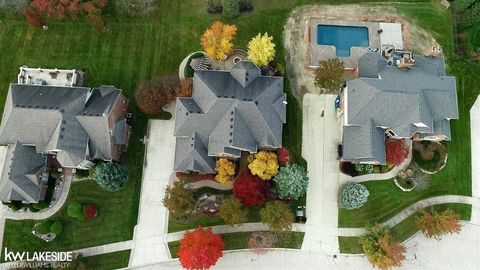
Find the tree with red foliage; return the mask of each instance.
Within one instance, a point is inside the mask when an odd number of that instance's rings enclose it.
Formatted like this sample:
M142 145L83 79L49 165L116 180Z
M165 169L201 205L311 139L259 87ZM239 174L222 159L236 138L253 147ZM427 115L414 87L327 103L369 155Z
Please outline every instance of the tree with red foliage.
M211 266L215 265L219 258L223 256L224 242L220 236L212 233L211 228L204 229L200 225L194 232L186 232L180 242L180 246L177 254L181 264L186 269L209 269Z
M407 144L406 144L404 140L388 140L385 142L386 152L386 158L387 162L392 164L397 165L401 164L408 156L409 154L409 148Z
M287 150L284 148L281 148L277 149L277 156L278 160L281 165L286 165L288 164L290 160L290 156L288 150Z
M242 173L241 172L234 183L233 193L236 198L239 199L242 204L248 207L263 205L268 199L268 194L270 190L270 185L269 181L263 181L257 176L252 175L248 169L245 169Z
M41 28L43 25L42 21L39 18L32 10L27 9L25 10L24 10L23 14L27 20L27 21L32 27L37 28Z
M85 207L84 211L84 215L85 219L89 220L95 218L97 214L97 210L94 204L90 203Z

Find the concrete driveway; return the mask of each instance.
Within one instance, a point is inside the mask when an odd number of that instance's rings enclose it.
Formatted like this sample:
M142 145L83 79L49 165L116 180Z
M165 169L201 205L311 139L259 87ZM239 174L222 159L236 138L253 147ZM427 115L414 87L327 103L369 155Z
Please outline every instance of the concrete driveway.
M341 122L334 109L335 95L328 95L306 94L303 100L303 135L302 156L308 161L308 170L310 181L307 193L307 220L305 237L301 250L316 252L324 251L328 254L333 254L338 253L339 248L337 235L338 229L338 214L337 197L340 180L339 162L337 159L337 146L341 142L340 131Z
M146 155L144 163L143 177L142 184L139 207L138 222L135 228L133 239L133 246L130 257L129 266L133 266L162 261L170 259L170 255L164 239L164 234L168 225L168 212L161 202L164 196L165 189L169 182L169 178L173 171L173 167L175 140L173 135L174 129L174 118L170 120L149 120L148 137L148 141L146 147Z

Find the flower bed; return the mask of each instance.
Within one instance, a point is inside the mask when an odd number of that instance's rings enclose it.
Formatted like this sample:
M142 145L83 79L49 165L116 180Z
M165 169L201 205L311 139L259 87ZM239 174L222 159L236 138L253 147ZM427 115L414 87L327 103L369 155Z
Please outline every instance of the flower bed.
M447 157L447 151L446 147L442 144L438 142L422 141L417 141L413 143L413 159L425 173L433 174L439 171L446 165Z
M176 175L176 176L179 180L183 180L190 183L195 182L207 180L210 180L215 182L215 174L210 174L188 173L177 172Z

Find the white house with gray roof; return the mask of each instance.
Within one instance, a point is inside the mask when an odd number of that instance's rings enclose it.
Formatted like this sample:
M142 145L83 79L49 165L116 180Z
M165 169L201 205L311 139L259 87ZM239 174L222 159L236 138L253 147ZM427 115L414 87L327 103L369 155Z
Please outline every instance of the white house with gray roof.
M40 171L44 171L47 164L47 158L54 159L62 168L79 169L87 169L93 165L93 161L98 160L110 161L119 159L122 148L127 145L129 129L124 116L128 102L119 89L112 86L104 86L94 89L83 87L72 87L41 85L17 84L11 84L7 96L0 129L0 144L7 144L8 148L0 183L0 201L20 201L32 203L42 200L40 195L42 183Z
M400 68L394 65L390 65L384 57L375 52L368 52L358 60L359 78L347 82L342 98L342 107L344 117L342 141L343 149L343 160L358 163L365 163L386 164L385 139L390 138L396 139L409 138L417 140L427 140L438 141L451 139L450 120L459 118L455 77L446 75L444 57L430 57L415 55L414 60L414 66L410 68Z
M177 98L175 127L176 147L174 165L174 171L188 172L211 173L215 172L216 157L224 157L236 159L241 157L242 152L255 153L260 149L276 149L282 147L282 128L286 120L286 96L283 92L283 77L269 76L262 76L259 68L250 61L239 61L230 71L218 70L199 70L194 72L192 98Z

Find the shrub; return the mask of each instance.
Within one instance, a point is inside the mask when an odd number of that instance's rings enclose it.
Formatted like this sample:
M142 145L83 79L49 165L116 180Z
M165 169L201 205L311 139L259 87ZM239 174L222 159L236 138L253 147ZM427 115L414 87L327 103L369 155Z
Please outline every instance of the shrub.
M95 205L91 203L90 203L84 208L83 215L84 213L84 218L88 220L93 219L97 214L97 210Z
M104 189L111 192L119 191L125 187L129 180L128 171L125 165L115 162L104 162L96 165L96 171L95 178L98 184Z
M25 206L21 203L23 202L17 201L13 201L9 203L1 202L5 205L11 209L15 212L23 208Z
M288 151L284 148L281 148L277 149L277 156L279 164L284 166L288 164L290 161L290 155Z
M433 238L439 240L443 235L457 233L461 232L461 226L459 222L460 215L456 213L451 209L447 209L442 212L437 212L433 207L428 210L422 208L415 220L416 227L428 238Z
M243 206L239 200L235 198L224 200L220 207L219 216L224 220L225 224L230 225L237 225L243 223L245 223L248 219L248 209Z
M469 8L476 0L454 0L452 4L452 9L457 12L461 12Z
M258 176L263 180L269 180L278 173L278 169L279 167L277 157L274 152L264 151L263 150L258 152L255 156L254 160L248 165L251 173Z
M74 201L74 202L69 203L67 207L67 215L72 218L79 220L84 220L83 209L82 205L78 202Z
M315 78L314 85L321 90L321 92L329 93L334 94L332 93L337 93L340 89L344 82L343 76L344 68L343 62L337 58L332 58L327 60L321 60L319 63L319 67L315 71Z
M195 207L196 202L193 195L193 192L189 189L184 188L185 182L181 181L176 181L171 185L167 186L164 197L162 201L163 205L169 210L172 217L176 220L186 219L189 216L194 213Z
M59 221L56 221L52 223L50 227L50 232L56 234L56 235L60 234L63 230L63 223Z
M162 112L164 107L170 102L175 100L177 96L177 92L182 92L178 89L182 89L187 86L182 86L182 85L177 75L169 75L155 78L149 81L143 82L135 91L135 99L141 111L147 114L154 114Z
M260 211L260 215L262 223L267 224L272 231L278 232L283 231L287 231L291 230L292 223L294 222L294 215L291 210L289 206L285 203L281 201L271 201L266 203L264 207Z
M23 12L23 14L27 20L27 21L32 27L37 28L41 28L43 25L43 23L35 12L29 9L25 9Z
M237 17L240 13L240 8L238 0L222 0L223 11L223 15L228 18L232 18Z
M459 24L463 27L467 27L475 25L478 25L480 22L480 1L478 1L464 11L458 19Z
M405 247L399 243L393 241L387 227L373 226L368 226L368 235L361 236L359 241L362 246L363 250L371 264L375 267L377 267L383 270L391 269L393 267L399 267L405 259Z
M266 32L264 35L259 34L250 40L248 44L248 58L259 67L267 66L273 59L275 55L275 45L273 42L273 37L268 35Z
M32 205L33 207L34 208L39 210L47 208L49 206L45 201L41 201L37 203Z
M273 180L276 184L277 192L281 198L291 198L295 200L302 196L306 193L308 185L309 179L306 169L296 164L288 165L281 168L279 172L274 178Z
M373 173L374 169L374 166L371 164L366 164L365 167L365 172L369 173Z
M235 172L235 164L227 159L223 158L221 158L216 161L216 165L215 170L217 173L216 177L215 175L215 180L219 183L223 184L224 185L231 185L232 182L234 178Z
M233 189L233 193L236 198L239 199L242 204L248 207L263 205L267 200L270 189L270 183L266 181L262 181L258 176L254 176L247 170L242 171L239 175L234 183Z
M34 206L34 204L29 204L28 207L29 211L33 213L39 212L39 209Z
M405 140L393 140L389 139L391 140L386 140L385 144L386 152L386 158L387 162L395 165L399 165L407 158L409 153L409 148L407 144L406 146Z
M200 42L205 52L209 58L220 61L224 60L228 53L230 53L233 49L233 39L236 33L237 29L235 25L231 25L225 24L219 21L214 21L211 27L206 30L201 37Z
M358 163L357 163L353 166L355 166L355 170L358 172L362 172L364 169L364 164Z
M348 210L355 209L362 207L366 203L368 199L369 193L368 189L363 185L358 183L352 182L348 182L343 185L340 189L339 200L339 206Z
M75 173L75 177L79 179L89 177L90 175L90 170L85 170L77 169ZM94 168L93 166L91 169Z
M38 224L35 228L37 233L42 234L46 234L51 232L51 226L53 225L53 221L51 220L47 220Z
M55 170L56 171L50 171L50 176L55 179L56 179L60 178L61 174L60 172Z
M211 228L204 229L200 226L194 231L185 233L182 240L180 240L180 246L177 254L182 267L186 269L208 269L215 265L219 258L223 256L224 243L221 237L212 233Z

